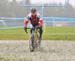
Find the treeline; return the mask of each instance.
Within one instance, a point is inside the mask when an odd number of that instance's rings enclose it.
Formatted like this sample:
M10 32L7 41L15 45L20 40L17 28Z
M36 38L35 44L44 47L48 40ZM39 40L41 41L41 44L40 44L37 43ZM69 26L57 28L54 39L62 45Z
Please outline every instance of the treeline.
M30 7L25 7L20 5L24 3L23 2L17 3L16 0L12 0L14 1L9 3L7 0L0 0L0 17L22 17L26 16L30 9ZM73 6L68 3L67 4L66 2L65 7L47 7L47 4L45 4L46 6L44 9L44 14L43 12L44 16L48 16L61 17L75 17L75 12L74 7L71 7ZM26 3L24 4L30 4L29 0L26 0ZM39 10L41 11L41 6ZM57 5L56 3L55 5ZM62 5L61 3L60 5Z

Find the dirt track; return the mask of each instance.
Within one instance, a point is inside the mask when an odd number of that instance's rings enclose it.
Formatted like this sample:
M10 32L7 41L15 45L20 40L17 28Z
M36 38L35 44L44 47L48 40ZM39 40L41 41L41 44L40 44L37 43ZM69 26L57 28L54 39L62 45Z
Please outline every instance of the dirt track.
M75 41L61 41L63 40L59 41L43 41L41 46L40 50L34 52L30 52L29 50L29 46L27 45L29 45L28 41L21 41L15 40L17 41L10 41L12 42L8 41L2 41L4 42L0 41L0 61L75 61Z

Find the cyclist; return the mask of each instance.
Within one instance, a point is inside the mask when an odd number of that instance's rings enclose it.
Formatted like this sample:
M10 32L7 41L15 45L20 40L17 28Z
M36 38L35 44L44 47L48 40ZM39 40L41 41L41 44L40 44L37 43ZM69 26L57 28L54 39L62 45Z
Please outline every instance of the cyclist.
M27 34L27 26L29 21L32 25L32 27L40 26L39 27L39 32L40 36L39 41L39 47L41 42L42 36L43 28L42 30L43 25L43 21L40 17L40 15L36 9L37 8L32 8L30 12L27 16L25 20L24 21L24 29ZM32 34L33 28L31 28L30 32L32 36Z

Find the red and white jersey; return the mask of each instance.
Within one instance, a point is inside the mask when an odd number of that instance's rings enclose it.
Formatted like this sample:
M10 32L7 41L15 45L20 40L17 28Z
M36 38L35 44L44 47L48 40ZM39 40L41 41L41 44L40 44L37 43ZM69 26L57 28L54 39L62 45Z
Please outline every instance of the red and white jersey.
M24 26L27 26L27 23L30 21L33 26L37 26L38 25L42 26L42 19L40 17L40 13L39 15L38 11L34 17L31 13L28 14L24 22Z
M31 15L33 14L29 13L26 18L28 21L29 19L30 18L34 17ZM41 15L37 12L35 17L39 18L39 20ZM34 18L33 18L33 19L34 19Z

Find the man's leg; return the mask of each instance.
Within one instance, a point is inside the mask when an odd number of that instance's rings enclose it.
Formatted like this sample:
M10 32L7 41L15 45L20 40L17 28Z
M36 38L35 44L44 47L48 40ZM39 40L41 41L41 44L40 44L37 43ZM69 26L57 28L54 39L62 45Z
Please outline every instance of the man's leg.
M39 48L41 46L41 42L42 38L43 29L41 27L39 30L40 37L39 35Z

